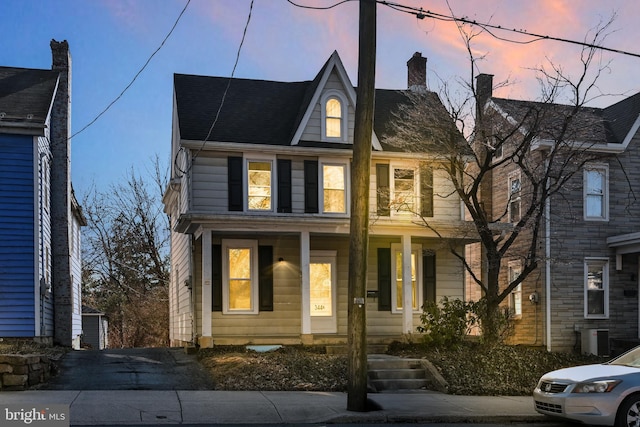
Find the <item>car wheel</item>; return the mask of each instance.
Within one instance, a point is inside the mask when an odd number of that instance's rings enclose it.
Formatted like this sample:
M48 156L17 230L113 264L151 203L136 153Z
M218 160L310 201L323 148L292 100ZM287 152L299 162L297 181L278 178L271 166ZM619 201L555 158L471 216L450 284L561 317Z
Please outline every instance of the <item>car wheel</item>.
M634 395L629 397L621 404L617 414L615 427L640 427L640 395Z

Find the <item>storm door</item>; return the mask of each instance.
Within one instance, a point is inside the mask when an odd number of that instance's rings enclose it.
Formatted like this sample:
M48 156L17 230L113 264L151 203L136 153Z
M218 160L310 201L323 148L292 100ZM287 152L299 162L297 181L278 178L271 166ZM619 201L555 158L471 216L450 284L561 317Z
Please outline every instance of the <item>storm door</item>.
M310 307L309 311L311 319L311 333L329 334L337 332L336 278L336 251L312 251L310 255Z

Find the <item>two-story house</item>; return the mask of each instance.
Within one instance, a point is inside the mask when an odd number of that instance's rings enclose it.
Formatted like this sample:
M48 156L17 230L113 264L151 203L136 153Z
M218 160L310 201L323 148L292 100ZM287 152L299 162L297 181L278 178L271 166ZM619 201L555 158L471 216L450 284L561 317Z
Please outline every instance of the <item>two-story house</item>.
M215 344L317 344L346 343L347 331L347 293L351 167L356 92L337 52L332 54L312 81L285 82L175 74L174 94L171 179L163 200L171 225L170 337L172 345L196 344L205 347ZM376 89L375 110L372 149L370 204L371 217L366 308L369 343L383 343L415 332L424 300L438 301L444 296L463 298L463 267L451 253L449 244L463 249L463 209L445 173L435 167L441 159L433 153L408 153L386 142L387 127L399 105L407 102L406 91ZM426 90L426 58L417 52L408 62L409 90ZM430 107L450 117L436 94L428 92L426 99Z
M71 67L68 43L51 41L53 63L52 70L0 67L0 338L27 338L79 348L81 331L81 311L80 228L87 224L73 193L70 178L70 105Z
M580 165L561 189L546 202L538 241L538 270L514 290L508 299L515 325L514 343L545 346L550 350L577 351L605 355L619 350L610 347L624 341L637 341L640 337L639 283L640 271L640 207L638 199L640 192L640 93L605 108L581 108L577 111L566 105L497 98L492 96L492 75L480 74L477 79L480 99L484 99L485 118L493 115L511 123L523 123L520 135L526 132L522 119L524 112L543 112L542 127L529 153L531 160L554 143L554 131L566 122L564 142L580 153L574 160L563 167L567 175L574 165ZM501 222L516 223L525 207L527 178L515 162L508 162L493 172L486 196L492 215ZM522 246L516 245L503 261L501 279L504 286L521 272L524 252ZM506 142L500 149L506 154L512 147ZM540 161L549 161L541 154ZM561 178L563 170L555 175ZM533 238L525 232L524 237Z

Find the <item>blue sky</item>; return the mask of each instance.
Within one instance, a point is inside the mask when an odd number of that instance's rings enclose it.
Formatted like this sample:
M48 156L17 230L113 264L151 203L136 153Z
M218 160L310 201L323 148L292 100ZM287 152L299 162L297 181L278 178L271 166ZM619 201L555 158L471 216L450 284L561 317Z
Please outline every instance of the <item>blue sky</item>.
M2 0L0 65L47 69L51 67L50 39L68 40L73 61L72 128L74 134L91 121L120 94L160 44L186 4L188 0ZM249 10L250 0L192 0L172 35L131 87L114 106L95 123L72 140L72 179L80 200L92 184L103 190L120 181L131 167L144 174L155 154L168 164L171 133L172 81L174 73L227 76L231 73ZM287 81L311 80L334 50L338 51L353 83L357 82L358 2L349 2L323 12L298 8L283 0L255 0L252 16L235 77ZM396 0L400 3L495 24L537 33L582 41L590 29L616 12L618 16L604 45L638 53L640 2L633 0L539 0ZM428 60L428 80L431 90L437 90L442 81L453 82L470 74L464 46L453 22L421 20L378 4L377 88L402 89L406 87L406 62L414 52L421 52ZM496 82L509 79L515 83L495 93L499 96L535 99L539 92L533 68L545 63L548 58L571 74L579 69L579 47L548 41L525 44L508 43L484 34L476 38L475 54L487 56L479 65L479 71L494 74ZM605 106L640 91L640 81L637 77L640 58L605 52L602 61L611 63L598 81L602 93L614 95L596 99L592 105ZM323 6L334 4L339 0L294 0L300 4ZM524 40L528 38L500 32L502 36Z

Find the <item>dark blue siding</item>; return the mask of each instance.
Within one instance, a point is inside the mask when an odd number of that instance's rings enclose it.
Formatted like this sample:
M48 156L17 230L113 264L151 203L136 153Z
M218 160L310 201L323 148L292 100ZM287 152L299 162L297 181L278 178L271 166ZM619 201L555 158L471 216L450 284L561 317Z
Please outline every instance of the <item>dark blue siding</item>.
M34 295L35 277L35 264L38 252L34 245L34 173L33 156L34 145L32 136L4 135L0 134L0 337L31 337L35 335Z

